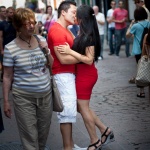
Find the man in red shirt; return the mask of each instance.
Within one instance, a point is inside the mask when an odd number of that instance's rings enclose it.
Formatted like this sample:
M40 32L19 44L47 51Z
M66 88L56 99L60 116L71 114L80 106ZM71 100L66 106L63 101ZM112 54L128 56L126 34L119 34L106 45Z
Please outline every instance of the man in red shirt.
M75 64L79 61L70 55L62 54L57 51L57 46L62 45L63 45L67 42L72 48L74 38L73 34L68 30L68 26L71 25L75 24L76 16L76 3L72 1L63 1L60 5L58 9L58 20L53 25L50 29L48 35L48 46L54 59L54 62L52 67L52 71L58 87L64 107L64 108L63 112L59 113L57 113L58 120L60 124L60 130L62 135L63 141L63 150L70 150L74 149L75 150L73 143L72 134L72 123L76 123L77 105L76 89L75 84Z
M126 45L126 56L129 57L130 55L129 48L129 44L127 39L126 41L126 27L127 27L126 23L128 19L128 11L122 7L124 6L124 5L122 0L119 0L118 4L119 8L116 8L113 13L113 20L115 23L115 38L116 46L115 50L116 56L119 56L120 46L121 48L122 39L124 38Z

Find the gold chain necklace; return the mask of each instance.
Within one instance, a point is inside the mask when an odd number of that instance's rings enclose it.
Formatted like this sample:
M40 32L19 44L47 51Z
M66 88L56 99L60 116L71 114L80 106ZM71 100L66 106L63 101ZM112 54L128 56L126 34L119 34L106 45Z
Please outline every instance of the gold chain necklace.
M31 47L30 40L31 42L31 38L30 36L29 42L25 40L20 36L18 37L23 41L27 43L29 48Z

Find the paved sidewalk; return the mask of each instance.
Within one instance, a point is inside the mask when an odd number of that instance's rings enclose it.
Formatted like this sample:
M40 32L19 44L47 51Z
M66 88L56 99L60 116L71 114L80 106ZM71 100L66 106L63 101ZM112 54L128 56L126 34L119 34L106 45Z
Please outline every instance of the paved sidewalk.
M136 95L138 90L134 84L129 84L128 79L135 75L136 65L134 57L125 58L124 46L120 53L120 59L115 56L108 56L108 49L105 49L104 56L104 60L98 62L96 66L97 66L99 74L99 78L94 88L91 101L91 107L106 125L111 127L113 129L115 136L116 141L112 143L103 148L103 150L150 150L150 102L148 96L148 88L145 88L146 98L137 98ZM14 115L14 113L11 120L3 116L5 128L5 130L0 136L0 144L5 144L9 145L8 142L20 142L20 141ZM77 117L77 122L73 126L73 132L74 142L78 145L82 147L87 147L89 144L89 137L84 125L83 121L79 113ZM47 145L52 150L62 150L62 142L61 135L59 129L59 125L57 121L56 113L54 113L52 119L52 123L49 136L48 138ZM0 99L2 99L1 87L0 83ZM97 131L100 138L100 134L98 130ZM10 98L11 101L11 95Z

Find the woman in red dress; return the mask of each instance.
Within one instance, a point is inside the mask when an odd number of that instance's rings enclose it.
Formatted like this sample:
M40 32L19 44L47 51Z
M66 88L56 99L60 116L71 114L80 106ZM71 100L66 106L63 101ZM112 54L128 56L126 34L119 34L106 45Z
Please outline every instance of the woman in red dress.
M77 64L76 65L76 86L77 96L78 112L81 114L90 137L91 143L88 148L88 150L97 150L102 148L100 147L108 143L114 141L114 135L112 130L104 125L89 106L92 90L98 78L98 75L97 70L94 63L98 61L98 57L100 53L100 42L98 29L96 20L93 9L90 6L86 5L81 5L77 10L77 21L80 27L80 31L78 36L75 38L73 46L71 50L69 46L66 42L66 45L60 45L57 50L61 53L67 54L72 56L72 57L77 59L79 63ZM98 137L96 133L96 126L97 126L102 136L101 137L101 141Z

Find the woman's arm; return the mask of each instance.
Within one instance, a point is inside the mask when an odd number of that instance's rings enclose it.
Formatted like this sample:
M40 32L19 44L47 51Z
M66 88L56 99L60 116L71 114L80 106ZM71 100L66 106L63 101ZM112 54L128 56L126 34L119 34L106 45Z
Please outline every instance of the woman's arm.
M78 62L82 62L86 64L91 65L93 63L94 57L94 46L90 46L86 47L85 55L80 54L71 49L70 48L68 44L66 42L66 45L61 45L57 47L57 50L62 54L66 54L70 55L74 57L78 60L80 61Z
M142 56L144 55L148 55L147 54L144 44L145 46L147 35L148 35L147 33L144 37L143 41L142 52Z
M130 33L131 28L133 25L135 21L136 20L132 20L131 23L128 28L126 33L126 37L129 38L132 36L134 35Z
M4 112L6 117L11 118L11 114L12 114L10 105L9 100L9 93L12 83L14 70L13 67L8 67L4 66L4 70L3 83L3 91L4 105Z

